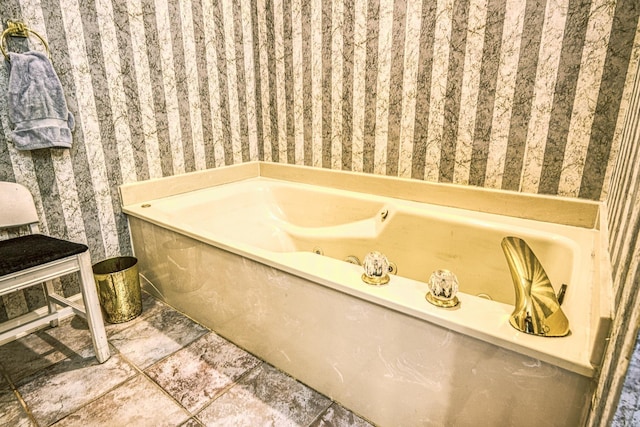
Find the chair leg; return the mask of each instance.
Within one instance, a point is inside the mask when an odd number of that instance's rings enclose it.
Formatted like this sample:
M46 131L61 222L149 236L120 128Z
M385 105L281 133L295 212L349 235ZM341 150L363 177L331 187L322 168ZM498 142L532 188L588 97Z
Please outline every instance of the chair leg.
M49 295L55 294L54 286L53 285L53 281L49 280L44 283L44 290L48 305L49 314L57 313L57 306L55 302L49 298ZM56 317L56 319L51 321L50 324L51 327L58 327L59 321Z
M101 363L105 362L110 356L109 348L98 298L91 263L89 252L87 251L78 255L80 269L79 271L81 282L82 295L86 312L86 318L91 334L95 353L97 360Z

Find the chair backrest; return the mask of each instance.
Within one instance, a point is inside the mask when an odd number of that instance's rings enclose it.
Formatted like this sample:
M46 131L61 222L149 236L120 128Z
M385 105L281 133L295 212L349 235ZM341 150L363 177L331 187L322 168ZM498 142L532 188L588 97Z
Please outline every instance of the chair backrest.
M25 187L19 184L10 182L0 182L0 228L16 227L27 225L37 225L39 221L33 198L29 190ZM31 231L35 231L33 226Z

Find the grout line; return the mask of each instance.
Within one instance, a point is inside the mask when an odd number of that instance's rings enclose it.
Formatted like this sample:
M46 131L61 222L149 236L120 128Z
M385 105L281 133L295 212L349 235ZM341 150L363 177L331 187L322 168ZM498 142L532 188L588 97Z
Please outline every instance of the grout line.
M195 415L193 414L170 394L152 378L148 375L142 369L139 373L143 376L152 384L152 386L158 389L166 396L172 401L176 403L188 416L186 421L195 417ZM136 369L140 369L137 367L136 365ZM200 424L202 423L197 422Z
M2 365L0 365L0 371L8 384L12 390L14 395L19 402L22 408L30 420L35 426L39 426L39 424L35 418L29 407L24 400L21 395L21 394L7 373Z
M197 412L197 413L193 415L194 418L200 413L210 406L221 397L229 391L239 383L243 379L249 375L254 371L266 363L262 359L255 357L262 363L259 363L254 367L245 371L245 372L234 381L233 381L222 389L220 393L217 394L214 398L201 408ZM234 345L236 344L230 343Z
M204 334L185 344L181 347L157 360L145 368L139 366L128 358L122 353L118 352L123 360L134 368L138 373L146 378L151 382L153 386L160 390L163 394L167 396L181 408L185 411L188 416L188 419L193 419L198 422L198 424L202 425L199 421L195 419L195 415L185 407L170 394L159 384L145 372L148 369L157 364L162 362L172 356L186 348L209 333L215 333L209 329L205 327L208 332L205 332ZM153 298L159 303L165 306L160 310L168 309L176 311L181 314L179 311L152 295L149 296ZM125 383L123 383L113 389L115 389ZM202 326L198 323L194 321L197 325ZM135 378L138 375L135 375L131 378ZM189 319L193 321L190 317Z
M23 409L27 415L30 420L37 426L39 426L39 423L38 423L29 407L23 399L20 392L11 384L11 388L13 389L14 393L14 394L22 406Z
M56 365L71 360L77 356L83 359L96 359L95 355L88 358L80 356L84 349L94 349L92 344L75 351L70 349L59 340L55 339L61 346L49 343L54 350L62 354L64 358L47 366L41 368L30 374L19 379L20 382L29 379L30 382L41 376L46 370L51 369ZM27 403L25 402L13 381L5 370L0 364L0 369L3 375L14 392L15 395L21 404L24 410L30 419L36 426L40 425L35 418ZM128 379L115 386L78 408L74 413L97 400L106 394L128 381ZM109 343L109 349L111 356L120 353L116 347ZM67 417L72 414L69 415L53 422L55 423ZM60 319L64 321L69 319ZM44 342L48 340L43 338ZM83 321L87 320L81 318ZM65 352L67 349L69 353ZM127 361L129 363L135 367L134 365Z
M282 370L276 366L272 365L265 361L262 363L267 364L277 371L281 374L292 379L306 388L315 392L316 393L329 399L329 404L321 411L319 413L307 426L311 426L316 420L320 419L323 414L334 404L339 404L335 400L324 394L307 384Z
M328 410L330 408L336 403L334 400L330 399L330 401L329 405L325 408L312 420L307 424L307 427L308 427L312 426L315 422L319 421Z
M98 400L121 386L133 378L137 375L135 374L128 378L99 395L79 407L74 411L59 419L55 420L52 424L58 423L62 420L67 418L72 415ZM116 347L109 343L110 358L117 354L127 363L134 367L136 366L132 364L127 360L126 360ZM49 366L53 366L57 364L65 361L70 359L74 356L70 356L57 362ZM79 355L82 349L75 353ZM91 345L84 348L93 348ZM90 358L96 358L95 355Z
M202 427L206 426L198 420L195 416L190 417L187 421L191 420L199 426L204 426Z

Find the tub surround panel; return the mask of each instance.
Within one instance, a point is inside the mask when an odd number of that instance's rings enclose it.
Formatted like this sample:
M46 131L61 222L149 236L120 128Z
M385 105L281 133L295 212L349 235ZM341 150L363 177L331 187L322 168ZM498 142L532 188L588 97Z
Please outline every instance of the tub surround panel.
M39 425L76 426L191 426L212 425L214 416L226 414L225 425L273 425L301 425L308 426L331 422L336 426L345 421L349 426L373 427L354 414L264 362L244 364L248 369L242 372L243 361L254 361L254 357L209 331L192 345L186 344L142 373L143 366L133 364L127 353L113 353L118 362L115 366L110 362L97 366L93 357L80 351L78 344L92 348L85 322L77 316L61 322L58 327L13 341L11 350L0 347L3 374L0 378L0 423L4 426L23 427ZM109 336L144 322L160 312L165 319L176 319L180 314L144 291L142 315L129 322L106 326ZM168 360L180 368L163 376L161 385L147 375L157 367L169 365ZM146 331L148 342L168 340L163 329L151 328ZM198 412L189 412L179 401L198 401L204 409ZM39 369L25 378L17 373L27 365ZM43 340L46 346L32 346L31 338L51 334ZM23 390L41 389L43 383L46 390L42 393L14 393L16 386ZM190 329L203 329L193 322L181 331L183 335L192 335ZM225 385L218 393L210 393L216 386L206 379L220 380L216 385ZM33 414L48 422L36 424ZM47 363L53 353L62 356ZM119 366L134 374L125 376ZM16 363L5 363L8 354ZM65 390L51 390L62 384Z
M594 296L597 300L601 312L611 314L608 319L600 318L601 324L594 327L602 335L595 338L597 344L592 354L591 363L595 366L602 366L603 360L609 341L606 339L611 337L611 330L614 319L616 316L615 281L613 279L613 271L609 249L609 239L600 239L599 246L599 261L597 264L596 279L601 283L611 283L611 286L601 288L599 294ZM598 219L600 232L605 236L610 236L610 231L608 223L608 218L607 207L603 206Z
M363 303L353 297L179 235L133 218L131 223L134 242L147 289L207 325L234 342L377 424L384 425L410 425L437 424L476 425L478 418L495 425L506 422L521 425L581 425L586 415L591 389L589 378L495 346L371 303ZM210 273L184 276L181 268L167 261L166 254L157 250L166 241L178 241L189 245L201 258L198 266ZM193 288L184 288L185 283L194 284Z
M471 212L364 194L261 178L249 180L166 198L140 202L124 207L128 214L307 279L316 280L329 287L441 325L456 331L544 360L588 376L593 370L589 361L598 359L602 349L590 339L603 324L601 317L610 318L610 308L601 310L598 269L593 262L598 260L599 236L597 230ZM500 246L503 236L521 235L534 247L553 283L569 283L573 298L563 308L574 324L572 335L562 340L542 340L530 337L517 337L508 323L500 323L512 312L513 288ZM460 280L466 308L450 318L424 301L428 273L439 268L446 268L456 272ZM339 261L350 255L362 256L372 249L380 250L396 262L402 273L393 280L400 284L378 290L362 286L360 268ZM186 244L162 243L174 263L184 263L183 271L198 271L199 257ZM388 218L382 222L375 221L382 208L388 209ZM319 257L310 252L316 245L324 249L326 257ZM488 302L470 295L490 294L495 302ZM473 318L474 314L489 322L481 326ZM205 276L202 272L189 277ZM217 206L213 212L209 204Z

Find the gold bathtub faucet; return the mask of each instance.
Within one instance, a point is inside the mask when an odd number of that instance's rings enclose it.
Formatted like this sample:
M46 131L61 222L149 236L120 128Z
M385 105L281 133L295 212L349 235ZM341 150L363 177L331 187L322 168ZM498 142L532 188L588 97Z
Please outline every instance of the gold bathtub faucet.
M509 266L515 289L515 308L510 318L510 323L514 328L529 334L551 337L561 337L570 334L569 321L563 312L553 287L544 269L532 250L525 241L519 238L510 236L503 239L501 245L506 257Z

